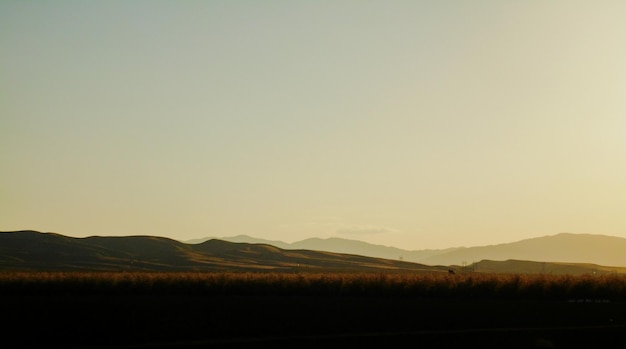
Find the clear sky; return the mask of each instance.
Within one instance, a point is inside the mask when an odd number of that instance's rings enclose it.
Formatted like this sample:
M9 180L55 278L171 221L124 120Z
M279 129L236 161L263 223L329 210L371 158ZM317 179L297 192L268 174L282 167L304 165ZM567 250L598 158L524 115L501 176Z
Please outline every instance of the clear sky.
M290 243L310 237L339 237L410 249L488 245L565 232L626 236L626 1L343 1L58 1L0 1L0 231L30 229L79 237L94 235L156 235L182 240L212 236L224 237L242 234Z

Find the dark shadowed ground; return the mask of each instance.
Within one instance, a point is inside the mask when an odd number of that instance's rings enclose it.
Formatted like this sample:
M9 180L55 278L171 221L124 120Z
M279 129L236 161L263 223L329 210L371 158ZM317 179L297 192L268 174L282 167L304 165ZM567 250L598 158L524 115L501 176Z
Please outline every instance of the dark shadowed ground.
M207 295L17 295L4 295L0 301L0 311L3 317L2 348L222 348L269 346L273 348L318 348L322 346L345 346L437 348L626 348L626 303L599 299L576 299L557 301L424 299L405 297L278 296L269 295L249 296Z

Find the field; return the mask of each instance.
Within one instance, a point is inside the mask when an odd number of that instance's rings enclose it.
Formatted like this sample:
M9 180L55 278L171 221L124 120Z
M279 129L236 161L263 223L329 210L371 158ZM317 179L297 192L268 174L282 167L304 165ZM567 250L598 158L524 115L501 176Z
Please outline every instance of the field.
M265 344L274 347L318 347L322 345L370 345L387 347L406 345L422 348L466 347L471 345L493 348L521 348L624 347L626 340L626 278L619 275L583 276L519 275L511 274L379 273L115 273L58 272L54 273L0 273L0 310L7 324L3 328L3 348L39 347L52 348L205 348L250 347Z

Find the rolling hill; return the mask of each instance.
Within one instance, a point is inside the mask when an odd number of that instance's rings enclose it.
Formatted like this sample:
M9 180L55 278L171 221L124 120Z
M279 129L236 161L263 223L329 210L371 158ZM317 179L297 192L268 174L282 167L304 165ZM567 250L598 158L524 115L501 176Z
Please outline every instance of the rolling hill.
M34 231L16 231L14 232L0 232L0 270L20 271L18 270L55 271L99 270L172 271L294 271L298 270L319 271L446 271L446 267L433 267L403 261L311 250L286 250L267 244L236 243L215 239L208 240L198 244L188 244L162 237L148 236L105 237L99 236L76 238L54 233L45 233Z
M436 250L429 249L421 250L407 250L389 246L376 245L361 241L339 238L311 238L292 243L288 243L280 241L262 239L244 235L238 235L230 237L210 237L185 241L185 243L195 244L212 239L220 239L226 241L235 242L256 243L269 244L284 249L304 249L342 253L354 254L372 257L407 261L418 263L429 258L440 254L454 251L459 248L452 248Z
M461 248L445 252L420 260L420 262L428 265L437 264L456 264L464 262L471 263L476 261L487 260L501 261L511 259L544 262L573 263L590 263L600 265L620 267L626 267L626 239L618 237L603 235L562 233L556 235L527 239L511 243L467 248Z
M70 237L55 233L46 233L34 231L15 231L11 232L0 232L0 271L259 271L366 272L446 272L450 269L460 272L551 274L591 274L626 273L626 269L620 262L626 248L623 244L623 239L605 236L565 234L525 240L508 244L468 248L456 248L441 250L414 251L424 263L358 254L380 252L389 254L412 255L400 249L371 245L363 242L340 239L309 239L293 244L277 243L280 247L265 243L260 239L252 240L258 242L233 242L215 238L196 243L186 243L163 237L149 236L126 236L120 237L94 236L83 238ZM596 263L594 251L604 252L604 263ZM336 250L352 251L342 253L324 250L332 248ZM573 261L576 259L588 258L585 262ZM249 237L239 236L238 240L245 240ZM297 250L294 246L304 247Z
M460 247L436 250L405 250L393 247L376 245L359 241L335 238L324 239L312 238L289 244L287 243L253 238L243 235L220 238L229 241L263 243L272 244L284 249L308 249L361 255L379 258L396 259L428 265L467 265L484 260L500 261L513 260L520 260L540 262L567 263L586 263L609 266L626 267L626 238L603 235L561 233L559 234L522 240L515 242L494 245L471 247Z

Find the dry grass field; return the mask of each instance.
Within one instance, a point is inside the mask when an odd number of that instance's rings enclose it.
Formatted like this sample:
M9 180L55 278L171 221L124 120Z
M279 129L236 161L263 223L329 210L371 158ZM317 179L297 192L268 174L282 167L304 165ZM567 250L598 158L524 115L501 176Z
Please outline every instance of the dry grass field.
M5 272L0 274L0 291L4 294L44 294L159 295L293 295L338 296L377 296L423 298L559 300L589 299L613 301L626 301L626 275L615 274L593 275L543 275L487 273L462 273L458 274L426 272L422 273L390 272L383 273L357 272L292 273L282 272Z
M0 273L0 309L6 321L2 348L218 348L259 346L311 348L326 345L371 345L385 347L408 345L421 348L465 347L475 345L484 348L525 348L622 347L626 342L626 278L618 275L590 276L572 276L483 274L329 273L102 273Z

